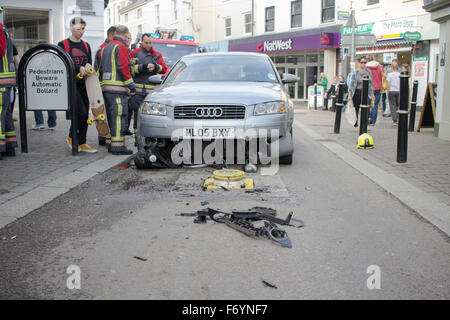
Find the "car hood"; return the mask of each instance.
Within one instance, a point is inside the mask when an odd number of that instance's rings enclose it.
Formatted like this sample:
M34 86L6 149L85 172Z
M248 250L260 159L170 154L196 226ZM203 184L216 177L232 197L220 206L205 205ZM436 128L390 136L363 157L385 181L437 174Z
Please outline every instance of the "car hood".
M282 100L286 100L286 95L280 84L276 83L258 82L245 82L241 81L235 82L205 82L186 82L167 86L163 85L149 94L146 98L147 100L174 106L184 104L241 104L250 105L265 102Z

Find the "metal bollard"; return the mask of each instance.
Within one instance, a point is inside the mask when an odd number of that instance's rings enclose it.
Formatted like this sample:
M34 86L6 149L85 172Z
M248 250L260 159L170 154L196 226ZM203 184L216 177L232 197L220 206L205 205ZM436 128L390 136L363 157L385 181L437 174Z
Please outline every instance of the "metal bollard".
M368 100L369 79L370 80L367 76L363 78L362 83L363 84L362 89L362 101L360 107L361 111L360 116L360 135L364 133L367 133L367 127L368 123L369 109L370 107L368 102Z
M345 82L340 80L339 85L339 90L338 94L337 101L335 104L335 110L336 114L335 116L334 133L339 134L340 132L341 119L342 107L345 105L343 104L344 88Z
M408 128L408 113L409 83L409 76L407 71L402 71L400 75L400 98L399 111L397 111L399 115L398 129L397 150L397 163L406 163L407 159Z
M314 86L314 109L317 110L317 83L315 83Z
M410 111L409 126L409 131L412 132L414 131L415 121L416 108L417 100L418 86L418 82L416 79L413 83L413 89L411 105Z

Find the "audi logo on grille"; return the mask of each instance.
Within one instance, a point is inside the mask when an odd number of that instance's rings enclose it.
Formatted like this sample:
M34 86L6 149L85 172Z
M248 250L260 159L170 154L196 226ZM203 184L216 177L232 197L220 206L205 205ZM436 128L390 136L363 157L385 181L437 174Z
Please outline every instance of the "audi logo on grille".
M208 118L221 117L223 113L222 108L216 107L200 107L195 110L195 115L200 118L204 118L204 117Z

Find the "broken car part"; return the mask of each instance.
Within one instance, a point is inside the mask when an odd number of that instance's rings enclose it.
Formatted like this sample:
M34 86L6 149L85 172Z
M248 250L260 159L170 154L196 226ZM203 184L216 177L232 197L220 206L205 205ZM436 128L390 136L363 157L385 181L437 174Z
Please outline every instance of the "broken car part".
M270 222L264 221L264 227L269 238L273 240L275 242L285 247L292 248L292 245L290 240L286 232L283 230L279 228L272 222Z

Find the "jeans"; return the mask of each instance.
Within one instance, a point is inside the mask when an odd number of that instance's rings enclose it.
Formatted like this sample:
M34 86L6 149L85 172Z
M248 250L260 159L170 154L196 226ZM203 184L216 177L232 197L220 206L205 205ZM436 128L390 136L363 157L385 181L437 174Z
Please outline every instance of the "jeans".
M374 106L371 111L370 114L371 124L374 125L375 125L377 118L379 102L381 97L380 90L374 90L375 101L374 102Z
M385 91L382 95L382 99L383 113L388 113L386 102L387 96L386 92Z
M393 122L397 122L398 120L398 116L397 112L399 104L399 92L391 91L390 91L388 96L391 113Z
M56 115L56 111L48 111L48 126L49 128L53 128L56 127L56 119L57 119ZM44 124L44 120L42 111L38 110L39 111L34 111L34 113L35 121L37 125Z

